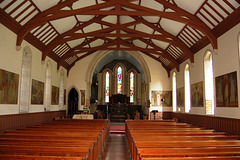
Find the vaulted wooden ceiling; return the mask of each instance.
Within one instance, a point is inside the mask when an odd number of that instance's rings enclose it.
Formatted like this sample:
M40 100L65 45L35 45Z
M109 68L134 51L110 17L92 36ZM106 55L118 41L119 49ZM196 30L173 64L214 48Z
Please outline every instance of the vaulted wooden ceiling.
M179 71L179 66L184 60L189 59L194 63L194 54L203 47L210 43L216 52L218 48L217 43L217 38L235 25L239 23L240 19L240 1L238 0L131 0L41 0L0 0L0 22L6 26L17 34L16 46L19 50L24 39L42 51L42 61L48 56L57 61L58 67L63 66L69 71L75 63L83 58L100 50L107 50L114 51L118 50L129 51L138 51L158 61L166 70L169 74L171 70L175 68Z

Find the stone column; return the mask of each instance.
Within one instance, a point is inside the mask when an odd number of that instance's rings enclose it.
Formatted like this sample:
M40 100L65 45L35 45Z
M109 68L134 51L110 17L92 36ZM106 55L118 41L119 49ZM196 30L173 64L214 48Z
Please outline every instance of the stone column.
M102 73L98 73L97 77L98 79L98 104L102 104L102 96L103 89L102 85L103 87Z
M136 101L137 103L135 104L139 105L143 105L141 103L141 97L142 99L141 95L142 91L141 89L141 85L142 75L141 74L137 74L137 88L136 86L137 90L136 99L137 97Z
M31 73L32 55L30 49L27 47L25 47L23 52L22 63L21 81L20 87L20 113L28 113L29 111L30 98L32 97L30 95Z
M86 87L86 106L89 107L90 107L90 103L91 93L91 82L87 82Z

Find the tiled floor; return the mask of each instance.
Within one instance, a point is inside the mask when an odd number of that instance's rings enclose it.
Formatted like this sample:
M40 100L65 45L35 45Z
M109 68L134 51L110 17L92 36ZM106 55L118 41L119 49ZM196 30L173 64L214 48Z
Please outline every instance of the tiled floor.
M106 147L105 150L104 156L103 156L102 160L130 160L128 152L127 145L125 137L125 134L110 134L110 136Z

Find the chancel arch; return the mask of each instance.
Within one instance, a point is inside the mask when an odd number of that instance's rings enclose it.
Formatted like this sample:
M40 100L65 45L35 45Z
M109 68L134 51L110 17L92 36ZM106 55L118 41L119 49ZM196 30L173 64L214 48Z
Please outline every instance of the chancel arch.
M151 81L150 77L150 73L145 61L138 52L133 52L117 51L107 52L101 51L94 57L90 64L86 73L86 85L87 83L86 92L90 102L90 108L95 108L95 105L97 110L102 110L98 107L105 107L109 106L109 113L115 114L118 113L122 113L122 111L118 112L111 108L117 105L123 107L126 111L129 105L133 107L130 114L131 119L136 110L140 111L144 114L148 114L148 110L146 102L149 98L149 86ZM134 81L133 88L134 86L134 92L133 99L130 104L130 74L133 73ZM117 92L118 90L118 82L117 84L118 76L118 69L121 68L121 93ZM106 80L106 73L109 73L109 90L107 93ZM106 101L106 93L110 94ZM106 117L106 108L104 114Z
M96 75L96 70L97 70L100 63L103 63L103 60L106 59L110 59L113 57L124 57L126 56L128 60L133 60L138 64L141 69L141 76L139 75L141 80L143 80L142 84L138 84L140 85L137 87L143 88L145 93L141 93L140 91L141 98L141 99L137 100L140 101L137 103L141 103L143 107L146 107L147 105L144 100L148 100L150 91L149 92L149 87L151 80L150 71L146 62L143 58L138 52L134 51L124 52L126 51L98 51L96 55L89 64L88 69L86 73L86 83L87 87L86 92L86 98L90 100L91 94L91 85L97 83L92 81L95 73ZM98 93L98 98L99 100L101 98ZM91 102L96 101L96 100L91 100ZM98 81L98 88L100 84ZM100 103L100 102L101 101L97 100L97 102ZM120 54L121 54L121 56L117 56ZM113 90L112 93L114 93ZM114 85L113 83L112 86Z

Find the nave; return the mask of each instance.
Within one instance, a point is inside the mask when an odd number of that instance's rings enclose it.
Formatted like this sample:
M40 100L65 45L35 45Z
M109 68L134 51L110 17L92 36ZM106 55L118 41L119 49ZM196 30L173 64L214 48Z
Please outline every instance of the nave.
M110 134L107 145L105 149L105 152L103 156L102 160L130 160L130 156L128 150L126 141L126 137L125 134L121 134L118 133L114 134Z
M194 126L190 124L177 122L172 120L126 120L125 123L111 123L107 120L91 120L63 119L29 127L15 130L8 130L4 133L0 135L0 159L7 160L14 160L19 159L30 160L96 160L100 159L105 160L179 160L185 159L198 160L208 159L225 160L236 160L240 159L240 143L239 136L227 135L223 132L216 132L215 130Z

